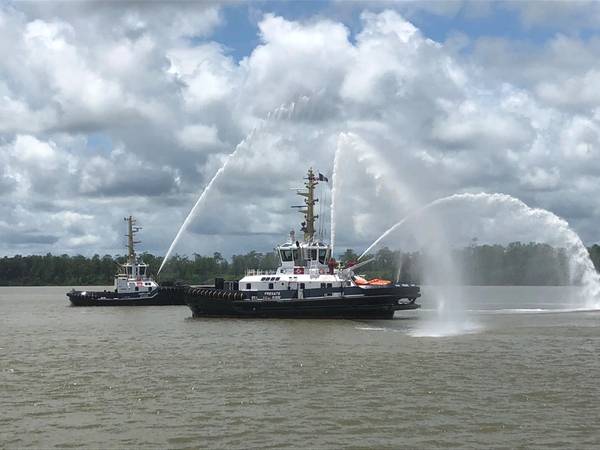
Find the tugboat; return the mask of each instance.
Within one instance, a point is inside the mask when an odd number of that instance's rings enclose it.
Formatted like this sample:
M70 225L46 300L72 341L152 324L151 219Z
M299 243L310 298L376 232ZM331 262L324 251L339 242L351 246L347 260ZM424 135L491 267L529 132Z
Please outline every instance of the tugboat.
M143 306L166 305L185 305L184 294L188 286L159 286L149 273L149 267L136 254L134 245L141 242L135 240L135 234L142 228L136 225L136 220L130 216L124 219L128 224L128 258L126 263L120 266L120 271L114 276L114 291L79 291L73 290L67 293L72 306Z
M296 240L294 230L290 234L289 240L275 248L280 261L279 267L273 271L248 270L240 282L226 282L218 277L215 281L215 288L189 288L184 297L194 317L306 318L381 319L392 319L395 311L416 309L421 306L414 302L421 295L419 286L399 283L378 279L367 280L357 275L356 270L371 260L343 268L333 259L331 247L321 239L316 238L314 205L318 200L315 196L315 188L320 180L327 180L320 173L318 178L310 168L305 183L306 190L298 190L297 194L304 197L304 205L297 207L304 216L302 224L303 240Z

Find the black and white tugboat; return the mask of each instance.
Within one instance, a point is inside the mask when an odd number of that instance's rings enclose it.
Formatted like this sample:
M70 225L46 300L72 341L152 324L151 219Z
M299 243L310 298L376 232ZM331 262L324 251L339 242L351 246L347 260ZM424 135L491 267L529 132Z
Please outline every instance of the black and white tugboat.
M150 274L148 265L143 262L135 253L135 244L141 243L135 240L135 234L142 228L137 226L134 218L130 215L126 220L128 224L128 258L126 263L120 266L120 271L114 276L114 291L79 291L73 290L67 293L72 306L142 306L165 305L185 305L184 292L188 290L186 286L159 286Z
M316 237L314 206L318 200L314 194L319 180L310 169L305 184L306 190L298 190L297 194L304 197L304 204L299 211L305 215L302 225L303 240L296 240L295 233L291 231L289 241L278 246L276 250L280 260L280 266L274 271L248 270L245 277L238 282L225 282L221 279L215 279L215 288L189 288L186 295L186 302L191 309L194 317L245 317L387 319L393 318L395 311L420 308L414 301L421 295L419 285L395 284L389 281L379 279L367 280L357 275L355 270L371 261L366 261L347 268L339 268L332 256L330 246Z

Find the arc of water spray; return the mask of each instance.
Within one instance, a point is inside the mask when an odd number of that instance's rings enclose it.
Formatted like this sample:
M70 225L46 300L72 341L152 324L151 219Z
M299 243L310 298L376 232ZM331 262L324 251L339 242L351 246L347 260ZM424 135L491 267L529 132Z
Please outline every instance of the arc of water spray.
M530 207L518 199L506 194L495 194L479 193L475 194L465 193L453 195L435 200L419 209L411 213L388 229L367 248L358 258L360 260L385 238L411 219L436 206L458 200L484 200L512 205L518 208L533 217L543 220L547 223L556 227L565 240L570 257L571 274L578 268L584 269L581 279L586 298L585 308L600 308L600 276L596 271L588 252L580 237L571 229L566 221L553 213L544 209Z
M227 156L224 164L218 170L206 186L183 223L171 244L164 258L158 271L159 275L182 235L187 229L191 221L195 216L215 181L218 179L223 172L230 161L245 142L245 140L238 144L233 152Z
M296 103L292 101L288 108L285 104L278 107L273 111L271 111L266 115L267 119L262 121L250 131L247 137L236 146L233 152L228 155L223 165L217 171L210 181L205 187L178 231L167 252L159 268L158 273L159 275L180 239L199 210L212 186L221 175L229 163L235 156L241 148L245 146L248 141L252 139L257 132L264 127L267 121L274 117L279 120L284 112L288 112L288 119L292 119L292 114L296 113Z
M410 213L401 220L392 226L387 230L378 238L359 256L358 260L362 259L366 255L384 239L389 235L402 226L406 222L414 217L419 215L424 212L440 204L446 203L456 199L466 198L474 194L453 194L453 195L435 200L424 206Z
M385 177L387 181L386 188L392 189L396 195L402 194L403 201L410 201L413 205L413 200L417 197L412 191L410 187L392 176L392 173L387 170L388 164L374 148L369 145L358 135L353 132L342 132L338 136L333 166L332 181L331 206L330 210L331 218L331 241L332 255L336 239L336 204L339 188L339 167L342 148L346 148L351 144L354 152L358 153L357 157L360 164L364 166L367 174L370 174L377 183L376 189L379 190L381 186L379 184L382 178ZM357 152L357 145L360 145L361 152Z

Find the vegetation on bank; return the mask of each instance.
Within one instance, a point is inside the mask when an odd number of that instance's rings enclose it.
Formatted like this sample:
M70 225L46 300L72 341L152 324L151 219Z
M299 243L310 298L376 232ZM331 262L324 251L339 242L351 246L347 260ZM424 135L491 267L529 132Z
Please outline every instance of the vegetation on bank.
M464 284L483 285L565 285L570 283L568 260L564 249L557 249L545 244L515 242L506 246L496 245L479 245L453 250L452 259L460 269ZM47 254L47 255L17 256L0 258L0 286L53 285L111 285L119 264L125 262L126 256L96 255L92 257ZM160 279L195 284L212 282L216 276L234 280L241 278L248 268L273 269L277 267L278 260L273 252L263 253L253 251L244 255L235 255L229 260L216 253L211 256L194 255L190 258L176 255L170 260L161 274ZM427 281L423 276L428 265L436 262L429 262L422 252L403 252L382 248L373 255L374 261L358 271L370 277L379 277L395 280L399 272L401 281L419 283ZM145 252L141 257L149 265L152 273L156 273L163 259ZM588 250L596 268L600 269L600 245L593 245ZM358 255L350 248L340 257L342 265L357 259Z

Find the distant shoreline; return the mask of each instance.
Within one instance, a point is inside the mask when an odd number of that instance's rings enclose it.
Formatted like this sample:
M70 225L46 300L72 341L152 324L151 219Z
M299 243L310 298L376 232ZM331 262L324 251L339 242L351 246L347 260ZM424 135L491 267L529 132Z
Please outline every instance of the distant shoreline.
M570 278L570 256L565 249L553 247L547 244L513 242L506 245L483 244L451 249L452 259L459 268L459 280L464 281L466 286L567 286L580 280ZM111 286L118 267L126 261L126 256L96 255L92 257L47 254L24 256L20 255L0 257L0 286ZM196 254L192 257L173 255L163 269L159 282L172 281L195 285L212 283L217 276L229 280L240 280L248 269L274 270L280 263L279 256L274 252L263 253L252 251L245 254L225 258L217 252L210 256ZM384 247L371 254L372 260L364 269L367 276L423 285L428 278L429 268L437 265L436 257L417 251L410 252L394 250ZM143 252L139 257L149 266L150 274L156 274L164 258ZM350 248L336 256L342 267L359 259L359 255ZM588 250L590 258L596 268L600 267L600 245L592 245ZM436 280L443 284L444 273Z

